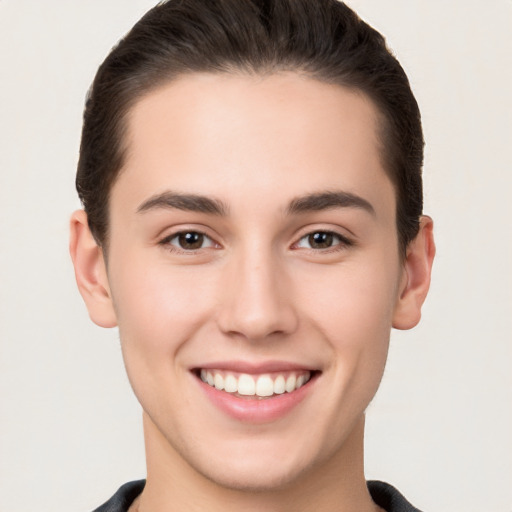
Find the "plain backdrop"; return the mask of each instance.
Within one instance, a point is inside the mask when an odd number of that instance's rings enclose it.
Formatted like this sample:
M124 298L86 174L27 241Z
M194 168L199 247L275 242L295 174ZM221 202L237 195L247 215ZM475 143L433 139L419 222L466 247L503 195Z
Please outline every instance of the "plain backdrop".
M364 19L384 33L408 73L423 114L426 145L425 182L426 212L435 218L438 250L431 290L420 326L410 332L393 332L389 363L381 388L367 415L367 477L391 481L421 510L443 512L512 511L512 349L512 53L511 48L512 2L508 0L353 0L348 2ZM66 245L69 213L80 206L73 188L84 98L96 69L110 48L155 1L147 0L0 0L0 512L90 511L108 498L123 482L145 476L140 410L125 377L116 330L102 330L91 323L76 288Z

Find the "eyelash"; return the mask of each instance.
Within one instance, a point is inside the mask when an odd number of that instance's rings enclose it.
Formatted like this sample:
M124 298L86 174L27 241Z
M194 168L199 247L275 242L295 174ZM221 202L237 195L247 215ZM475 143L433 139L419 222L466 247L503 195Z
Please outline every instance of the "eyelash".
M178 253L187 254L193 254L202 249L207 248L213 247L217 244L208 235L201 231L197 230L182 230L184 231L179 231L167 236L159 242L159 245L165 246L169 251ZM211 244L207 247L203 247L188 249L181 247L176 246L171 243L174 239L179 240L179 237L187 235L199 235L204 240L208 240Z
M340 251L355 245L353 241L346 237L336 232L327 230L316 230L308 233L300 238L292 247L295 250L302 248L315 253L328 253ZM186 254L193 254L203 249L206 249L217 246L216 242L204 232L197 230L182 230L167 236L159 242L159 245L165 246L171 252ZM303 240L307 240L311 245L311 238L317 235L321 235L331 237L331 241L336 238L339 242L324 248L302 247L300 245ZM195 235L200 237L201 243L201 247L187 249L173 245L171 242L187 235ZM209 240L209 244L206 248L202 246L205 240Z
M294 244L294 247L300 248L300 243L304 240L308 240L311 244L311 237L314 237L316 235L321 235L329 237L333 237L330 239L337 239L338 242L328 247L322 248L315 248L309 247L303 248L309 251L325 253L328 253L340 251L352 246L355 245L353 241L346 237L334 231L324 230L314 230L301 237L298 242Z

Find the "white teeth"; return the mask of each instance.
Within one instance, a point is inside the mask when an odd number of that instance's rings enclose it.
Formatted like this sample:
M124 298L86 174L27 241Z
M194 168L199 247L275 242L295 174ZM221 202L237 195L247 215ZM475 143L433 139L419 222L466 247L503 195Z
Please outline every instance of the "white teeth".
M285 392L285 381L284 376L280 375L275 379L274 384L274 393L277 394L281 394Z
M214 384L215 388L219 390L223 390L224 388L224 379L222 375L218 373L216 373L214 377Z
M311 376L310 372L296 372L291 373L286 377L280 373L273 378L270 374L264 374L257 377L247 374L242 374L236 375L219 370L208 370L202 369L200 372L200 377L202 381L219 390L223 390L229 393L237 393L241 395L248 396L269 397L275 394L282 394L286 392L290 393L298 389L308 382Z
M249 375L245 374L241 374L238 380L238 393L241 395L246 395L248 396L256 394L256 387L254 379Z
M269 375L263 375L258 378L256 385L256 395L264 397L274 395L274 383Z
M295 390L296 380L296 376L292 374L287 378L285 386L285 390L288 392L291 392Z
M226 376L224 383L224 390L230 393L234 393L238 391L238 380L232 375L230 374Z

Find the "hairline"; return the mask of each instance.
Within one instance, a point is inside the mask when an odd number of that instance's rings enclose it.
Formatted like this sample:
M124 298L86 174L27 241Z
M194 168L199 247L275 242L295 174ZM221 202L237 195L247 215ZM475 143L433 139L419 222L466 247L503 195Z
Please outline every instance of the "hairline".
M259 67L251 65L241 65L237 66L230 64L221 69L200 69L196 70L187 68L162 75L158 80L147 80L142 86L139 94L133 92L120 108L120 118L117 131L119 164L117 170L112 173L113 178L108 185L108 189L105 195L105 228L102 241L92 233L97 243L101 247L106 259L108 251L110 228L110 219L111 193L117 181L123 172L129 155L129 134L130 120L136 105L152 94L185 78L198 75L251 77L255 78L260 77L264 79L274 76L288 73L324 84L332 85L361 96L372 104L375 115L375 139L382 169L390 180L393 187L395 199L395 224L401 260L406 255L398 223L399 187L391 168L387 147L390 143L387 139L392 131L388 115L381 106L364 87L359 87L354 84L344 83L343 79L329 78L322 75L321 70L316 72L300 66L274 64L270 63Z

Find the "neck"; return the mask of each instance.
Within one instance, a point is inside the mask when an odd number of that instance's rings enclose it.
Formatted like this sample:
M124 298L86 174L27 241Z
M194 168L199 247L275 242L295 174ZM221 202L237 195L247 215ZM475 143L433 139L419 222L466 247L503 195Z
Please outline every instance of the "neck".
M172 512L186 510L191 512L207 510L211 512L233 512L241 510L245 512L259 512L263 510L270 512L373 512L379 510L372 501L366 486L363 468L363 455L364 417L359 420L341 448L335 455L327 460L318 462L293 481L271 489L259 490L230 488L221 485L203 475L190 465L169 443L148 416L144 414L144 427L147 462L147 483L142 494L135 505L138 512Z

